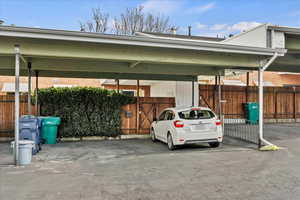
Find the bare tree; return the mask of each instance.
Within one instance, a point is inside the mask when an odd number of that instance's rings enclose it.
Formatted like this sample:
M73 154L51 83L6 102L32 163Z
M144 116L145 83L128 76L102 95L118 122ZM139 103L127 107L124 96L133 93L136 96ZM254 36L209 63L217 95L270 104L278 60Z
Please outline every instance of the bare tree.
M128 8L122 13L121 13L119 17L114 17L112 29L111 31L116 34L121 35L132 35L136 32L151 32L164 33L168 32L177 27L169 23L169 18L162 15L156 15L149 13L145 13L142 6L140 6L136 8ZM101 12L102 11L98 8L93 10L93 16L92 20L84 23L80 23L80 27L81 31L95 32L104 33L108 31L108 25L109 15Z
M126 9L126 11L125 12L121 14L120 18L115 18L114 21L114 30L116 34L132 35L136 32L152 32L163 33L170 32L171 28L176 26L170 25L169 18L170 17L165 17L162 15L156 15L149 13L144 13L143 8L144 10L143 6L138 6L140 7L130 9Z
M114 27L116 34L132 35L137 31L141 31L143 30L144 22L144 18L143 7L139 6L141 7L130 9L127 8L125 12L121 14L119 19L117 18L115 18L114 23Z
M175 26L171 26L169 22L169 17L165 17L161 15L155 16L151 14L148 14L145 19L144 23L145 25L145 29L142 31L151 32L160 32L158 33L171 32L169 31L173 28L175 28Z
M108 30L108 23L109 15L110 14L104 13L99 9L101 8L96 8L92 10L92 20L84 23L80 22L80 30L83 31L91 32L104 33Z

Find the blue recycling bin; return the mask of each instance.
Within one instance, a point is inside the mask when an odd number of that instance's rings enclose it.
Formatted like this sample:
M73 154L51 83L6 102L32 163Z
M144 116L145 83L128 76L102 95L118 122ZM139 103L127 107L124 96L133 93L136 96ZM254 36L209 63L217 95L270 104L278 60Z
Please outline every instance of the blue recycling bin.
M32 152L33 155L37 154L41 149L41 131L40 133L41 125L42 123L40 119L34 116L29 115L25 115L21 117L19 121L19 139L22 140L29 140L34 141Z

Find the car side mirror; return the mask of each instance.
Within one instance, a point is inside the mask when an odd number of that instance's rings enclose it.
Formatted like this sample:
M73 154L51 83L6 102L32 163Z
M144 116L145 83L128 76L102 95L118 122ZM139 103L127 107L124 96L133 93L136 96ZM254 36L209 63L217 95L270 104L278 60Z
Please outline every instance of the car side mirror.
M156 123L157 119L156 116L155 118L154 116L153 121L155 121Z

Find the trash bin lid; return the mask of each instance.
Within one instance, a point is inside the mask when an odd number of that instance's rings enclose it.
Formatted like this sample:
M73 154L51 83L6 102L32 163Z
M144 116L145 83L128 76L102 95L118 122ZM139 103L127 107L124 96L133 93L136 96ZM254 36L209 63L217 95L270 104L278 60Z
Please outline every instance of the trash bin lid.
M43 123L42 121L43 125L59 125L61 121L60 117L46 117L44 118L43 119Z
M35 142L31 140L19 140L19 145L25 145L30 144L34 144ZM11 144L13 147L15 143L15 141L12 141Z
M23 145L28 144L34 144L35 142L31 140L19 140L19 144L25 144Z

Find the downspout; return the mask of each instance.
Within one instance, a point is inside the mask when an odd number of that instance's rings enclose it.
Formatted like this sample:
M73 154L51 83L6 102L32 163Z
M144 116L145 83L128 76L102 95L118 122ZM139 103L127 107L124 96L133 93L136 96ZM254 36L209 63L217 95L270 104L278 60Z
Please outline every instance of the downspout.
M279 55L276 51L274 54L268 62L263 66L259 68L259 144L272 145L274 145L273 144L266 140L263 136L263 101L263 81L264 83L263 77L264 79L263 75L264 71L274 62Z

